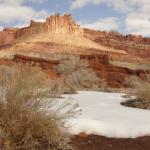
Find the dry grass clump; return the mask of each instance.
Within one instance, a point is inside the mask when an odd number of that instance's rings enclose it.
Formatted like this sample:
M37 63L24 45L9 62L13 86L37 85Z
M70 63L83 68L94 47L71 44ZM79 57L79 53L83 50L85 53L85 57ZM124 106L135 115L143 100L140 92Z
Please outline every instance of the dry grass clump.
M85 60L81 60L79 56L71 56L73 57L68 57L68 59L63 60L59 65L55 66L55 68L58 74L60 74L65 80L66 86L67 84L68 91L73 92L77 90L77 89L90 88L96 87L99 81L99 79L94 71L89 67L89 63Z
M70 150L72 149L69 143L69 136L61 131L65 128L66 120L67 119L73 116L77 113L77 105L63 100L60 105L60 101L55 97L59 97L61 93L61 89L59 88L47 78L45 74L38 68L32 67L28 65L25 66L21 65L17 65L16 67L10 68L4 66L0 67L0 149L9 150Z
M137 78L139 77L132 76L132 78L131 76L129 80L128 78L128 82L132 88L133 92L132 90L132 94L137 98L134 100L132 100L126 103L129 105L129 106L141 108L146 109L150 109L150 76L147 76L147 80L146 81L142 81L144 80Z
M147 81L143 81L143 80L138 78L138 77L133 76L131 77L130 77L129 81L131 86L133 87L135 95L136 95L137 99L138 99L145 101L149 101L150 103L150 79L147 75Z
M118 34L118 36L122 34L115 30L110 30L109 33L117 36Z

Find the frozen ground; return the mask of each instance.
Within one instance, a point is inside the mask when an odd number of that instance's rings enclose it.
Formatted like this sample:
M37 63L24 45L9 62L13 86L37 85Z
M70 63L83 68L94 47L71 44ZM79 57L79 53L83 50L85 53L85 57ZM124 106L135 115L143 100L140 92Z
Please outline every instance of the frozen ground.
M120 96L124 94L116 93L92 92L93 91L82 91L77 94L73 95L72 94L73 99L79 103L80 107L82 110L82 114L78 117L72 120L71 121L72 126L69 131L73 134L77 134L81 132L85 132L88 134L93 134L100 135L108 137L123 138L134 138L143 136L150 135L150 112L149 110L145 110L132 108L125 107L120 105L120 102L122 102L126 100Z

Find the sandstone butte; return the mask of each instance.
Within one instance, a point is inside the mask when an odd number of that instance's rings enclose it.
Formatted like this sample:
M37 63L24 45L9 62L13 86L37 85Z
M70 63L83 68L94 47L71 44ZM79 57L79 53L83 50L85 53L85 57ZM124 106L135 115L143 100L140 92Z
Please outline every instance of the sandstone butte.
M133 70L128 68L116 66L111 64L110 61L137 62L142 63L140 62L150 63L150 38L139 36L131 35L122 35L115 31L107 32L81 28L73 19L70 14L58 15L60 14L57 14L47 17L45 22L38 22L32 20L29 26L21 28L7 28L0 32L0 64L4 64L11 65L15 62L22 62L24 63L29 62L33 64L38 64L52 77L57 77L57 74L52 67L60 62L48 59L46 55L57 53L67 53L72 54L79 55L81 59L85 59L88 60L90 65L94 70L100 78L104 79L110 86L115 87L122 87L126 86L125 79L127 77L130 75L136 75L144 79L146 74L150 74L150 70Z

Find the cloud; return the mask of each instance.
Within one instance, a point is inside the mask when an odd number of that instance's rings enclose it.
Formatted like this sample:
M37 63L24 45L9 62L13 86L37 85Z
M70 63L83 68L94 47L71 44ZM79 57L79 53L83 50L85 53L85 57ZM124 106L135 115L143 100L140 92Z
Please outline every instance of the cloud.
M44 2L46 0L36 0L38 1L32 0L25 0L27 1L23 0L0 0L0 23L8 24L12 23L14 24L19 22L22 23L26 23L32 19L40 19L47 16L49 14L44 10L38 11L36 10L32 7L26 4L27 2L38 3Z
M121 12L121 13L123 16L124 20L123 22L125 26L125 32L136 34L141 34L145 36L150 36L150 0L75 0L71 5L71 9L78 9L84 7L88 5L106 5L106 6L111 8L116 11ZM98 26L99 23L98 22L93 26ZM110 26L109 24L108 26Z
M1 5L21 5L24 1L25 0L0 0Z
M121 11L128 11L129 9L128 4L127 6L128 2L129 1L123 0L74 0L76 1L72 1L74 2L72 3L70 8L72 9L76 9L84 7L87 5L99 5L104 4L108 6L108 7L112 7L116 10Z
M125 19L125 24L128 32L134 34L138 34L148 36L150 36L150 14L149 16L150 12L150 5L146 5L148 6L144 6L136 11L137 12L132 12L127 15Z
M149 16L150 12L150 1L148 0L134 1L136 0L130 0L134 6L136 6L135 10L130 12L126 15L125 19L124 23L125 22L127 32L134 34L142 35L146 36L150 36L150 14Z
M48 14L44 11L40 11L38 12L31 8L32 7L22 6L12 6L14 7L7 5L9 6L1 5L0 6L0 22L5 23L9 23L17 21L24 22L31 20L33 18L38 18L46 16Z
M0 31L4 30L3 29L2 25L1 27L0 25Z
M71 9L76 9L84 7L88 5L99 5L103 4L109 7L111 7L115 10L125 12L131 11L137 7L140 7L142 5L146 5L150 3L150 1L148 0L76 0L74 1L73 1L71 5Z
M42 3L48 0L0 0L1 5L2 4L11 5L20 5L24 4L28 2L37 3Z
M83 22L85 23L81 22L80 21L80 25L85 28L87 28L99 30L104 30L109 31L113 29L113 30L117 30L119 26L118 19L114 17L110 17L106 18L100 19L94 22L90 23Z
M90 2L90 0L75 0L71 5L71 9L74 9L81 8L89 4Z

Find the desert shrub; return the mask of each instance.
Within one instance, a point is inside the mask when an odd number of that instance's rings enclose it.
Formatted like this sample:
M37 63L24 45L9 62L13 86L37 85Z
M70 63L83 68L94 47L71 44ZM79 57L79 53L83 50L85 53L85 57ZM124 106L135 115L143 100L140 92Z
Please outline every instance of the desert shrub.
M140 79L137 77L131 76L133 77L130 77L129 81L131 86L133 87L135 95L136 95L137 99L139 99L145 101L149 101L150 103L150 83L147 79L147 81L142 81L144 80Z
M77 112L77 104L73 104L65 100L61 100L61 102L55 97L59 97L61 94L61 89L56 87L58 86L48 79L46 75L38 68L32 67L29 65L17 65L17 66L10 68L3 66L0 67L0 148L6 150L64 150L68 150L72 149L69 144L69 138L67 134L63 130L66 124L66 120L74 116Z
M109 33L115 35L120 35L122 34L117 31L115 30L110 30Z
M71 56L73 57L68 57L68 59L63 60L59 65L55 66L55 68L58 74L62 75L62 76L65 80L66 84L68 88L68 91L70 88L72 92L76 91L76 89L85 88L91 88L95 86L97 86L99 79L94 71L89 67L89 63L85 60L80 59L80 57L78 56Z
M145 80L145 81L135 76L131 76L127 81L128 83L132 89L132 90L131 94L135 96L136 99L132 101L129 101L131 102L127 104L131 104L134 107L149 109L150 109L150 77L148 76L147 75L147 80Z

